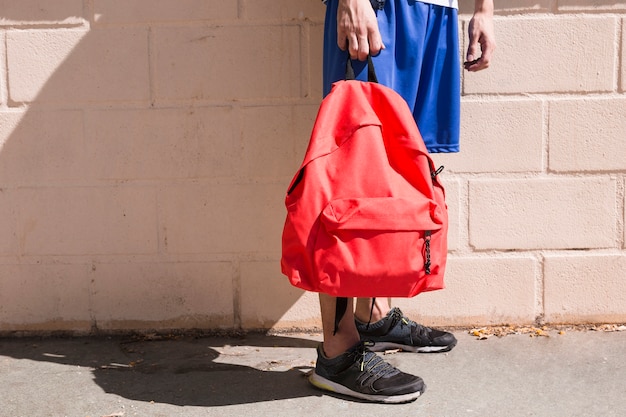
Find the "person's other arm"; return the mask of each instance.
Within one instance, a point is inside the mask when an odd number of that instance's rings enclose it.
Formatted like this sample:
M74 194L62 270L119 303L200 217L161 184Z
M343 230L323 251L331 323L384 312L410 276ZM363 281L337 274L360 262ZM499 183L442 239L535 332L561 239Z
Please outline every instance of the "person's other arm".
M376 15L369 0L339 0L338 4L337 21L337 42L340 49L344 50L348 50L352 59L366 60L369 53L374 56L384 48L378 26Z
M475 0L475 8L473 17L470 21L468 30L469 38L469 44L466 56L465 69L469 71L479 71L488 68L490 64L491 58L496 46L493 22L493 11L494 9L493 0Z

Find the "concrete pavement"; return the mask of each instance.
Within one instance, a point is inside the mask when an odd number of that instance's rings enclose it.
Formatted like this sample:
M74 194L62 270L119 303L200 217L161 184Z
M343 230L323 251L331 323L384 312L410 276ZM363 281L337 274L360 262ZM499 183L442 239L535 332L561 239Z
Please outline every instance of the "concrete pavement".
M186 416L405 416L626 416L626 332L566 331L563 335L551 330L548 337L532 337L522 334L478 340L466 331L456 331L459 345L449 353L437 354L396 353L384 357L400 369L422 376L428 387L423 396L413 403L398 405L369 404L331 396L310 386L304 375L314 367L316 345L320 339L319 335L300 334L279 336L249 335L242 337L190 337L26 338L0 339L0 417L19 417Z

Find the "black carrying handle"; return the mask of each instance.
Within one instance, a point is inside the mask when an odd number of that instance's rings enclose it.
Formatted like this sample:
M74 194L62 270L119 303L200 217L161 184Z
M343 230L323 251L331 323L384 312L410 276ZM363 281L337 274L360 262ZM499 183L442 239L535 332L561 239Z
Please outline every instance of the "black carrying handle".
M373 62L371 55L368 55L367 59L368 71L368 82L378 83L378 81L375 70ZM345 80L355 80L356 78L355 72L352 64L352 60L349 55L347 59L346 65Z

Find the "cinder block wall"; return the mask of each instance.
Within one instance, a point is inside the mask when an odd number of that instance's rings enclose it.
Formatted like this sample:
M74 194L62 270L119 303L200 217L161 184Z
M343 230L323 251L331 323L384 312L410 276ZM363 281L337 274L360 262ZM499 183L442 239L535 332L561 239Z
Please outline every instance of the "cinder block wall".
M133 329L200 329L311 328L319 325L317 297L290 287L279 268L284 192L303 155L321 96L321 44L324 8L318 0L0 0L0 333L51 331L123 331ZM626 2L607 0L511 0L497 4L496 28L499 48L490 71L464 75L462 151L459 155L435 155L436 163L444 165L451 224L448 289L393 302L428 324L473 326L483 324L549 322L626 322L625 178L626 174ZM461 1L464 31L471 12L470 1Z

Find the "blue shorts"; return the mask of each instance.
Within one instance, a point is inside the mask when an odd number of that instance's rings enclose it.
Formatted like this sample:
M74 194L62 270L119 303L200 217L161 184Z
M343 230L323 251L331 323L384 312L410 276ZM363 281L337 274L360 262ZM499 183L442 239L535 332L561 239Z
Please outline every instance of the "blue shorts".
M407 101L430 153L459 151L460 110L460 57L458 39L458 18L456 9L422 3L414 0L387 0L383 10L377 10L379 28L386 48L373 58L379 83L394 89ZM348 54L337 47L337 0L328 0L327 5L324 42L323 79L324 95L329 94L333 82L345 79L345 70ZM353 66L358 80L367 80L367 63L354 61Z

